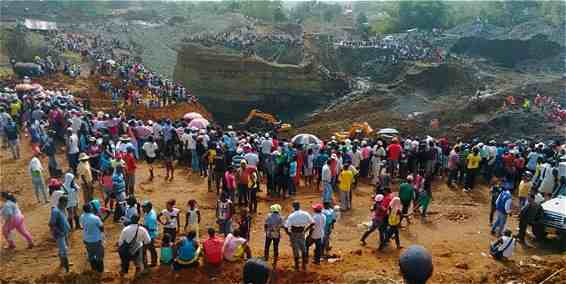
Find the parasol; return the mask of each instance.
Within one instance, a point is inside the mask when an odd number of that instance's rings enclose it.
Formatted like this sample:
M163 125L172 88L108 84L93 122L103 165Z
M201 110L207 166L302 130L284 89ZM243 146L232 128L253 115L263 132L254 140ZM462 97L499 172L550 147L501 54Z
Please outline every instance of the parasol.
M189 127L192 128L194 127L199 129L203 129L207 128L210 123L209 122L209 121L203 118L195 118L189 123Z
M321 144L321 140L317 137L315 135L309 134L298 134L291 139L291 142L294 144L303 145L312 144L319 145Z
M184 120L188 121L199 118L203 118L203 117L200 113L194 112L188 112L190 113L186 113L183 117Z

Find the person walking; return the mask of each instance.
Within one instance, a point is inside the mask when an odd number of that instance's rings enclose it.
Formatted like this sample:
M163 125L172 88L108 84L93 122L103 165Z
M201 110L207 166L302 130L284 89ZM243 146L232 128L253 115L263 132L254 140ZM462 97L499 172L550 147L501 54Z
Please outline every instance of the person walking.
M147 230L151 240L149 244L144 247L144 254L143 258L144 260L144 264L147 264L147 252L149 251L151 258L150 262L149 267L153 267L157 265L157 252L155 244L157 238L159 234L158 223L157 215L150 201L145 201L142 206L142 209L144 213L143 226Z
M61 196L58 201L57 207L52 207L51 212L51 216L49 221L49 225L52 235L56 242L58 249L58 253L60 260L60 267L64 269L65 272L69 272L70 268L70 265L68 257L68 235L71 229L71 227L66 217L64 212L67 207L68 200L67 196Z
M93 177L91 167L89 160L89 156L85 153L81 153L79 156L79 163L77 167L77 175L82 182L83 187L83 201L85 204L89 202L93 199Z
M496 219L491 228L491 233L496 235L499 237L502 233L505 228L507 217L511 212L512 198L511 194L508 188L504 188L500 194L496 201L496 210L495 215Z
M67 128L67 138L66 142L67 150L67 158L69 166L72 170L74 172L76 172L76 170L78 163L79 151L80 153L79 144L79 139L77 135L73 130L71 127Z
M3 130L6 140L12 154L13 159L20 159L21 155L20 154L19 135L16 123L12 120L8 120L5 125ZM0 133L2 133L2 129L0 129Z
M104 236L103 234L104 230L103 221L95 214L95 210L89 203L83 204L83 213L80 217L80 223L83 228L83 241L85 245L89 262L92 269L100 273L104 271L104 248L103 244Z
M265 238L264 257L265 261L269 261L269 253L272 242L273 244L273 265L275 268L278 260L279 253L280 231L283 226L283 219L280 214L281 208L280 204L275 204L270 207L271 213L267 217L264 224Z
M363 234L361 240L360 238L360 242L364 247L366 244L366 239L370 234L376 230L380 231L379 232L380 247L382 247L385 241L385 232L383 222L385 222L385 218L387 213L387 209L383 205L384 195L379 194L374 197L374 204L370 210L372 213L372 218L371 223L367 231Z
M136 269L136 276L140 275L144 272L143 253L142 254L143 247L151 242L151 239L147 230L142 226L138 224L139 220L139 216L134 215L129 225L122 230L118 241L118 251L121 261L121 268L120 275L123 276L128 273L130 262L134 262Z
M43 168L39 159L39 153L34 153L34 155L30 162L29 167L29 172L32 178L32 183L34 190L35 195L38 203L48 203L48 199L47 196L45 183L43 175Z
M137 165L136 164L136 160L134 152L134 148L129 147L128 149L127 147L127 152L124 158L125 163L126 191L128 195L135 195L135 181Z
M332 207L332 205L330 202L326 202L322 205L324 205L324 209L322 211L326 218L326 222L324 230L325 234L324 233L323 244L323 257L325 257L327 253L331 249L330 242L332 232L334 228L334 224L335 224L337 220L337 216L336 213Z
M22 213L17 204L16 198L11 194L7 192L0 192L0 199L3 204L0 208L0 214L4 222L2 229L3 238L4 237L8 244L7 249L15 249L16 245L14 240L10 236L12 231L15 230L19 233L25 238L28 243L28 248L33 248L33 241L31 235L25 226L24 217Z
M387 214L388 228L386 239L387 244L391 238L394 238L398 250L401 248L399 236L399 227L401 219L401 202L399 197L394 197L390 203Z
M74 224L75 229L81 229L80 225L78 212L78 208L79 200L78 193L80 189L75 182L75 176L71 173L67 173L64 178L63 189L67 196L68 197L67 202L67 218L72 230Z
M294 201L292 205L294 210L294 212L289 215L285 223L285 230L288 235L290 239L291 245L293 252L294 260L294 264L295 270L299 270L299 265L300 259L302 256L302 266L303 270L306 270L308 259L307 255L306 246L305 233L311 229L314 225L314 221L311 215L307 212L300 209L300 204L298 201Z
M260 188L260 181L259 174L257 169L252 169L250 174L249 177L248 187L249 203L249 212L252 213L256 213L257 211L258 200L257 199L257 194Z
M308 252L311 245L314 244L315 246L315 253L313 261L314 264L320 264L320 260L322 256L323 252L323 242L325 233L324 229L326 224L326 216L322 213L323 205L319 203L312 205L314 213L312 217L314 221L314 225L311 230L307 238L307 259L308 257Z
M147 165L148 163L149 172L150 174L149 181L152 181L154 177L154 171L153 164L157 156L156 153L157 149L158 151L158 146L156 142L154 140L153 136L150 136L147 141L143 144L142 148L145 154Z

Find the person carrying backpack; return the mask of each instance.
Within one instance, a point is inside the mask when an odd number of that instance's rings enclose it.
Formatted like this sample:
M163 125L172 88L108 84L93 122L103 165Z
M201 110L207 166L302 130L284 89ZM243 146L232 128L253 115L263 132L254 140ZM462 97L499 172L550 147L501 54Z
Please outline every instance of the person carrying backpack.
M130 224L123 229L120 235L118 243L118 251L121 261L121 270L120 275L122 276L128 273L130 261L133 261L136 268L136 275L140 274L144 271L143 252L143 246L151 244L151 239L147 230L142 226L138 224L139 220L139 215L134 215L131 220Z

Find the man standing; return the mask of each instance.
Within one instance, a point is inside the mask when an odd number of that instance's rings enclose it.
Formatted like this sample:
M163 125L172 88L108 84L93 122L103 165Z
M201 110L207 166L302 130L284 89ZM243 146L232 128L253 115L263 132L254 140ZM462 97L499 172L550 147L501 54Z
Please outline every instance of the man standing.
M283 226L283 220L280 214L281 208L280 204L275 204L270 207L271 212L266 219L265 223L264 228L266 234L265 239L264 258L267 262L269 258L269 251L272 243L273 243L274 253L273 266L275 267L278 260L279 250L280 234L280 230Z
M324 237L326 232L324 230L326 223L326 216L322 213L323 205L319 203L312 205L314 213L313 217L314 225L311 230L309 236L307 243L307 258L308 256L308 251L310 247L314 242L315 246L315 253L313 263L318 265L322 256L323 250L323 243Z
M147 252L148 250L151 256L151 261L149 266L152 267L157 265L157 252L155 246L155 241L157 238L159 233L157 215L155 211L152 207L152 203L149 201L145 201L142 206L142 209L144 213L144 226L148 232L151 239L150 243L144 248L144 264L148 263L147 262Z
M66 143L67 149L67 157L69 165L69 167L74 171L72 172L76 172L77 167L78 163L79 151L79 141L78 136L74 133L72 128L68 127L70 128L67 128L67 139Z
M504 188L500 194L496 201L496 211L495 213L496 219L491 228L491 234L495 234L499 237L502 233L505 228L507 217L511 212L512 198L509 188Z
M340 196L341 206L342 210L346 211L351 209L352 207L351 195L350 194L352 184L354 177L354 173L350 170L349 164L345 164L344 170L342 170L339 176L339 182Z
M143 255L142 251L144 245L150 245L151 239L146 229L142 226L138 224L139 218L136 214L131 219L129 225L123 229L120 235L118 243L118 250L121 261L121 276L128 273L130 261L133 261L136 267L136 276L144 272Z
M68 200L66 196L61 196L58 201L57 207L52 207L51 211L51 215L49 225L51 232L56 242L58 249L58 253L60 260L60 267L64 269L66 273L69 272L69 261L67 255L68 251L67 242L68 235L71 229L71 228L64 213L67 206Z
M80 218L80 223L83 228L83 240L86 247L88 259L92 269L100 273L104 271L104 263L103 261L104 257L103 234L104 230L103 223L99 217L94 214L93 215L94 209L89 202L83 205L83 213Z
M136 161L133 148L129 147L128 149L127 147L127 153L124 158L126 166L125 168L126 172L126 188L128 195L135 195L135 179L137 165L136 167Z
M410 174L400 186L399 195L402 205L402 219L408 216L408 212L410 205L411 201L414 199L415 193L415 192L412 186L411 185L412 180L413 182L413 178Z
M333 191L332 186L332 174L330 166L331 166L331 161L327 160L322 168L321 177L321 179L323 187L323 193L322 200L324 203L328 202L332 202L332 195Z
M474 186L475 182L475 178L478 172L479 172L479 168L481 160L481 157L479 153L479 149L476 147L472 148L472 153L468 154L466 158L467 163L466 168L467 169L466 174L466 181L464 189L464 192L468 192L472 190Z
M302 256L302 266L303 270L306 270L308 259L306 249L305 232L311 229L314 225L314 221L310 214L306 211L300 210L300 204L298 201L294 201L292 205L294 210L288 217L285 224L285 232L289 235L293 253L295 266L295 270L299 270L299 261Z
M79 164L77 167L77 175L82 182L83 186L83 201L85 204L89 202L93 199L93 187L92 183L93 179L89 160L89 156L85 153L81 153L79 157Z
M525 237L528 225L531 225L532 230L536 238L537 237L543 234L539 234L540 230L541 219L543 218L543 212L542 208L539 204L535 202L535 195L529 195L527 203L523 206L519 215L519 230L517 238L520 243L525 244Z

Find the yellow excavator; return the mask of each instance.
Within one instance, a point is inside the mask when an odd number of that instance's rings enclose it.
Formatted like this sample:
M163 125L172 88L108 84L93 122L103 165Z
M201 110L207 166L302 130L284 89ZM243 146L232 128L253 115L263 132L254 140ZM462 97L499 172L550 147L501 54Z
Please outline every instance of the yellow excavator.
M366 122L362 122L364 123L353 123L349 130L347 131L338 132L334 133L334 135L338 141L343 141L346 139L361 139L369 137L373 132L373 130L370 125Z
M291 124L283 123L274 116L273 114L267 113L257 109L252 109L248 115L241 124L243 128L244 128L250 131L271 131L284 132L288 131L292 128Z

